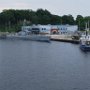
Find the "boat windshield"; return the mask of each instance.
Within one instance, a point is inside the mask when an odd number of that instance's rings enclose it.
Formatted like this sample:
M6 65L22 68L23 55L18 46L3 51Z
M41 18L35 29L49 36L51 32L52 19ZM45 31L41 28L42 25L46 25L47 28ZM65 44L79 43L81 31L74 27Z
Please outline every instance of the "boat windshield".
M86 45L90 45L90 41L86 41Z

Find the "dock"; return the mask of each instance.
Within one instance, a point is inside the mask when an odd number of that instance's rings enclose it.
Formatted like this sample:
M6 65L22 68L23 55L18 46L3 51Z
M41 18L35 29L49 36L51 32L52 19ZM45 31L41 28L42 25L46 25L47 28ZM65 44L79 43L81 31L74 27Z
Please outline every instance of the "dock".
M54 41L56 41L67 42L72 43L79 44L79 40L71 39L73 38L69 35L51 35L51 40Z
M47 35L45 36L50 36L50 40L53 41L68 42L71 43L79 44L79 40L77 39L73 39L71 35L65 35L59 34L57 35ZM0 39L3 39L7 37L5 36L9 33L4 32L6 33L0 32Z

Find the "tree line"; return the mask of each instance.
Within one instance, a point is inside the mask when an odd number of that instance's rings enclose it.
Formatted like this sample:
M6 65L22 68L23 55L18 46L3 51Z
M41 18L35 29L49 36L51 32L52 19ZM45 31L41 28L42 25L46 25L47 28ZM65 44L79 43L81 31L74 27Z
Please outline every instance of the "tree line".
M72 25L77 25L79 26L79 30L84 30L85 28L85 23L89 21L90 21L90 16L84 17L81 15L77 15L76 19L75 20L73 16L69 14L70 15L62 15L64 16L55 15L51 14L48 10L39 9L36 11L30 10L32 9L24 10L20 10L10 9L8 10L3 10L0 14L0 31L18 31L20 30L22 25L25 24L23 25L28 25L37 24L35 25L39 24L46 25L48 24L57 25L61 24L60 25L62 24L63 25L67 24Z

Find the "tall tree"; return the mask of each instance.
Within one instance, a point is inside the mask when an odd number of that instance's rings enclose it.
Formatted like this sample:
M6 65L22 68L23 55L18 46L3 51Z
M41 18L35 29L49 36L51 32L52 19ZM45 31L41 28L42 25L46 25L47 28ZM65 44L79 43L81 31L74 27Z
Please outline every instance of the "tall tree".
M62 24L67 24L74 25L75 23L75 21L72 15L63 15L62 18Z
M77 15L76 19L76 23L78 26L79 31L80 30L84 30L85 28L85 24L84 19L82 15Z

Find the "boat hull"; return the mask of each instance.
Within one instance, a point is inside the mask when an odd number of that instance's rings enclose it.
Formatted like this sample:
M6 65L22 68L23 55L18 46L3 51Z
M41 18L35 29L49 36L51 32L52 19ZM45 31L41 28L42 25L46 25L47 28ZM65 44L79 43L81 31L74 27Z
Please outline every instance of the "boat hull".
M27 35L21 36L23 35L19 36L21 35L7 35L6 39L13 39L14 40L15 39L26 40L39 41L46 42L50 42L50 36L42 35Z
M80 45L80 48L84 51L90 51L90 44L89 46L85 45Z

